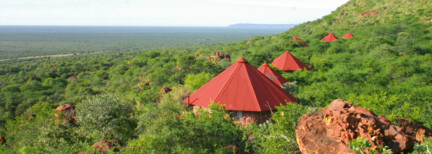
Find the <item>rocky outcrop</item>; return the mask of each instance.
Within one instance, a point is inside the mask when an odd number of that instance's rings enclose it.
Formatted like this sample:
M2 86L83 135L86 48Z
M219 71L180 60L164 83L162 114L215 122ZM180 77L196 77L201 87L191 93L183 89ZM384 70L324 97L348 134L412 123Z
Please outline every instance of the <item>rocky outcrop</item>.
M75 106L68 104L63 105L59 106L56 108L57 112L55 115L57 117L56 121L61 122L62 125L66 125L67 123L74 124L75 118ZM65 117L61 117L62 113Z
M37 116L34 114L29 114L28 119L29 120L31 120Z
M418 142L424 142L423 137L426 136L432 136L432 130L431 130L424 126L413 122L410 122L408 119L404 118L398 118L397 121L402 130L402 131L411 136Z
M226 54L220 54L218 50L215 55L215 58L222 59L228 59L226 60L231 61L231 59L229 58L231 58L229 54L228 53Z
M4 143L5 145L7 141L6 141L5 137L1 136L0 137L0 144L4 145Z
M161 88L160 92L164 94L168 93L172 91L172 89L168 87L165 87Z
M239 153L241 150L242 149L235 145L227 145L229 146L225 146L224 148L231 152L235 153Z
M104 140L97 142L91 146L93 149L93 151L98 152L108 152L109 150L110 149L116 146L116 145L120 145L120 144L119 140L114 140L111 142L105 139ZM112 150L116 152L117 152L120 150L116 148L114 149Z
M295 132L301 153L309 153L313 152L318 154L321 153L354 153L354 151L349 148L349 141L361 137L367 139L372 145L371 149L377 149L379 146L384 145L388 146L394 153L406 152L411 151L415 143L418 142L421 137L417 137L417 135L430 135L427 128L418 126L412 127L412 123L406 125L401 127L393 124L383 116L379 116L368 110L354 105L346 101L339 99L334 101L328 106L312 114L305 114L297 124Z

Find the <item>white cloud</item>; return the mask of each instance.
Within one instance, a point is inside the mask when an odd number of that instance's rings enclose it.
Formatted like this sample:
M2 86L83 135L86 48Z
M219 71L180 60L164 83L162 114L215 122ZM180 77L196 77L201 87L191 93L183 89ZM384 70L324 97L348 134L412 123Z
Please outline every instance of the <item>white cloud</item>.
M161 25L218 26L222 26L237 23L261 23L276 24L299 23L306 21L313 20L327 14L348 0L304 0L300 1L286 0L268 0L264 1L254 0L0 0L0 25Z
M313 8L330 9L334 9L343 4L347 2L347 0L268 0L264 1L260 0L214 0L215 2L224 3L240 4L249 5L265 6L282 7L303 8Z

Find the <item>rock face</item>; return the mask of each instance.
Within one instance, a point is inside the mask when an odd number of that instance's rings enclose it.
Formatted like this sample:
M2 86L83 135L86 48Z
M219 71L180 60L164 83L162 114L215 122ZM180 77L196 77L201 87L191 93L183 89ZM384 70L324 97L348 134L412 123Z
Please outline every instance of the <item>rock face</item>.
M432 135L429 129L420 125L411 123L407 120L405 125L401 127L392 124L389 120L382 116L377 115L367 109L355 106L348 102L340 99L337 99L328 106L312 114L305 114L297 124L295 132L301 153L309 153L314 152L318 154L321 153L354 153L354 151L349 148L349 141L361 137L367 139L372 145L372 149L375 149L382 145L386 145L395 153L406 152L411 151L415 143L421 140L421 135Z
M165 94L170 92L173 90L171 88L167 87L163 87L162 89L161 87L161 91L160 89L161 93Z
M68 104L63 105L59 106L56 108L57 112L55 115L58 119L55 120L63 122L60 124L64 125L68 122L72 124L74 124L75 116L75 106ZM66 116L62 120L60 116L62 114Z
M3 144L1 145L6 144L7 141L6 141L5 137L1 136L0 137L0 144Z
M215 55L215 58L224 59L228 59L226 60L231 61L231 59L229 58L231 58L229 54L228 53L226 54L220 54L218 50Z
M422 125L411 122L408 119L404 118L398 118L397 121L402 129L405 133L411 136L418 142L424 142L423 137L424 136L432 136L432 130L431 130L426 127Z
M90 147L92 147L94 152L105 152L103 153L109 152L110 148L111 149L115 152L120 152L119 146L124 147L125 147L118 139L110 140L104 139L102 140L97 142Z
M101 152L108 152L108 150L112 147L112 143L105 139L104 140L97 142L90 147L94 148L94 151Z

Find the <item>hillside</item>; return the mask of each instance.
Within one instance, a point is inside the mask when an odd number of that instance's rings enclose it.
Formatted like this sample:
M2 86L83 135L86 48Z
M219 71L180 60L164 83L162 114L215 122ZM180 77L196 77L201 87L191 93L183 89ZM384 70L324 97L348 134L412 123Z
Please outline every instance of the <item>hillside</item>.
M397 117L404 117L432 129L432 11L432 2L425 0L351 0L330 14L318 20L301 24L283 33L270 36L255 36L247 40L223 44L157 49L124 53L89 55L33 60L15 60L0 63L0 136L5 136L9 146L0 146L1 151L38 153L47 152L72 152L91 151L91 144L105 139L117 141L121 151L131 152L194 153L224 153L234 152L228 146L235 146L245 152L256 153L299 153L294 132L296 123L304 113L315 111L329 104L332 100L340 98L384 116L394 122ZM266 62L270 62L287 50L307 65L313 66L313 71L299 71L281 74L291 82L283 88L300 100L300 104L281 107L273 115L273 122L241 128L231 124L233 119L224 119L225 112L216 107L212 108L212 116L193 116L193 112L181 102L184 97L200 87L233 63L235 59L244 56L255 68ZM59 113L53 108L65 104L76 105L76 122L65 125L59 125L54 113ZM230 54L232 61L225 59L213 61L208 61L209 56L214 56L217 51ZM325 42L320 39L332 32L340 39L333 42ZM163 87L170 87L174 90L167 95L159 91ZM300 42L293 40L293 36L297 36L309 45L305 47ZM421 153L421 147L431 147L430 140L416 149ZM349 31L355 38L341 39Z

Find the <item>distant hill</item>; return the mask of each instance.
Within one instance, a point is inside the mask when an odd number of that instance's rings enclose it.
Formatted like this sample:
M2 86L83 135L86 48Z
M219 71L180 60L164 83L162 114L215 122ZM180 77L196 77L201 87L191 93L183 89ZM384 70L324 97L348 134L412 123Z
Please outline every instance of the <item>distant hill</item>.
M240 23L238 24L229 25L228 28L240 28L257 29L288 29L293 27L299 24L254 24L244 23Z

